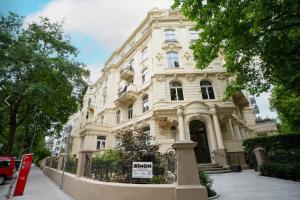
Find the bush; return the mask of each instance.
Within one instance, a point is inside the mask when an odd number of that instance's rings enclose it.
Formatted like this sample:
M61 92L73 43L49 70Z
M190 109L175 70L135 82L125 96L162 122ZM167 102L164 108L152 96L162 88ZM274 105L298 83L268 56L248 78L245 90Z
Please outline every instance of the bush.
M208 174L201 170L200 169L198 173L201 185L205 186L207 188L208 196L209 197L215 196L216 194L216 193L212 188L213 180Z
M300 162L296 163L282 163L266 161L259 167L259 169L261 173L261 175L267 176L280 178L292 180L296 181L300 181Z
M300 134L282 134L278 135L263 137L253 138L245 140L243 144L245 148L245 152L251 157L255 157L253 150L258 147L263 147L266 152L266 160L259 168L260 173L265 176L269 176L292 180L299 181L300 173Z
M243 142L244 149L246 153L251 154L252 154L254 149L258 147L263 147L266 151L267 152L278 149L287 149L285 150L294 149L299 149L300 145L300 134L280 134L278 135L268 136L252 138L248 139Z

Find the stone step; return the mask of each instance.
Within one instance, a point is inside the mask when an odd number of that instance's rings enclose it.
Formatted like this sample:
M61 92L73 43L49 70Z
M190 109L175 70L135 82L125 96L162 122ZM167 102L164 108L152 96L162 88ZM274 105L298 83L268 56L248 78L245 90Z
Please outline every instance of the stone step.
M221 166L219 164L215 163L205 163L201 164L197 164L198 167L206 167L217 166Z
M228 170L224 170L210 171L204 171L208 174L214 174L227 173L231 172L231 170L227 169Z

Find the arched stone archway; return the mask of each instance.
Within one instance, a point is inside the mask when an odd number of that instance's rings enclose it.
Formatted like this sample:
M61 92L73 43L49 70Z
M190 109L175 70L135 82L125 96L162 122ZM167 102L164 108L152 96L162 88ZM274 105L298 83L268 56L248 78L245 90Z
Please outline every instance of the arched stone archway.
M211 163L211 160L209 146L207 136L207 132L205 124L202 121L198 120L193 120L189 122L189 127L191 140L192 140L195 142L197 142L197 146L195 148L195 154L197 162L198 163Z

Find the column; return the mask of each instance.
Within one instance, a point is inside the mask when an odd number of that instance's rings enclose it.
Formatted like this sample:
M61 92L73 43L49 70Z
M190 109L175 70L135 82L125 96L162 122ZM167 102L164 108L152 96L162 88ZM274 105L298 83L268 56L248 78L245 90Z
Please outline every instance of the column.
M224 145L221 131L219 121L217 114L216 109L214 106L211 110L211 111L213 118L214 125L217 139L218 147L219 148L224 148Z
M177 110L178 119L179 133L179 141L185 141L184 125L183 112L183 107L180 106Z
M209 122L208 120L209 126L209 131L210 129L208 136L209 134L209 136L212 146L213 149L211 150L213 150L217 149L217 145L215 133L214 128L213 122L211 117L210 115L208 116Z
M234 125L233 123L234 129L236 133L239 140L242 140L242 137L238 126L235 122Z
M236 136L235 136L232 124L232 121L230 117L229 121L230 129L234 140L236 140Z

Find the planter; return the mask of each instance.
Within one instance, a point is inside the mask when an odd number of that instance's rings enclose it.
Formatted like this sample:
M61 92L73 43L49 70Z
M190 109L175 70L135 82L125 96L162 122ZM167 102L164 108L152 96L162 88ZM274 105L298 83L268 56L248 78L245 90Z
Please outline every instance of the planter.
M242 170L240 165L231 165L230 168L232 172L241 172Z

